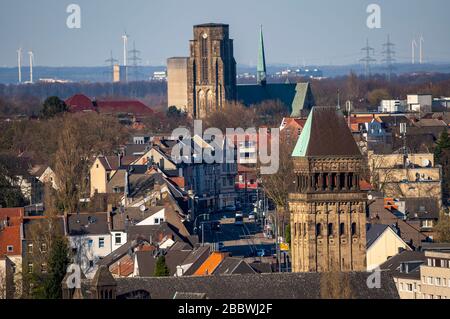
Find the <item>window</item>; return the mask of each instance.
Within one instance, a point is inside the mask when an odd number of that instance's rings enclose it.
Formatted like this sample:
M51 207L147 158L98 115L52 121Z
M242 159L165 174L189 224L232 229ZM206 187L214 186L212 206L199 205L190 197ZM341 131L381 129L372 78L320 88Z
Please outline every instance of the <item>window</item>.
M28 253L33 253L33 245L34 244L30 243L27 245L27 249Z
M404 284L402 283L400 283L400 291L403 291L404 289Z
M427 277L427 284L429 285L433 285L433 277Z
M121 234L117 233L116 235L115 233L115 243L116 245L121 244L122 240L120 239L122 239Z
M29 274L33 273L33 263L28 263L28 273L31 273Z
M7 248L7 252L10 253L14 252L14 247L12 245L8 245Z
M432 260L433 259L429 258L427 260L427 264L430 268L432 265Z
M47 273L47 265L48 264L44 263L42 264L41 265L41 272L43 273Z
M159 225L164 222L164 219L162 218L154 218L154 224Z
M42 243L41 246L41 251L42 253L46 253L47 251L47 244L46 243Z
M105 246L105 239L103 238L99 238L99 248L104 248Z
M322 224L320 223L319 222L316 226L316 236L318 237L322 235Z
M407 291L412 292L413 290L413 285L411 284L407 284Z
M339 230L340 236L344 236L345 234L345 225L346 224L342 223L341 222Z
M446 268L446 260L441 260L440 263L441 264L440 267L445 268Z
M357 234L357 228L356 223L352 223L351 228L351 232L352 236L356 236Z
M441 278L435 278L435 285L437 286L441 286Z
M333 236L334 234L333 223L329 223L328 226L328 236Z
M88 241L88 247L91 248L93 247L93 241L94 240L90 239Z

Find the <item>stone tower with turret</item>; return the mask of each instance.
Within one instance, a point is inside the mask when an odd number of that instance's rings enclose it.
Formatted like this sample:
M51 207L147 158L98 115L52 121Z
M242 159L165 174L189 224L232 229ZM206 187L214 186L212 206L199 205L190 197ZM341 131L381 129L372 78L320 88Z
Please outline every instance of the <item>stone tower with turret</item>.
M366 217L367 195L360 187L360 182L365 165L365 161L345 121L343 114L334 107L314 107L306 123L293 153L294 168L295 174L294 188L289 196L291 233L292 272L366 271Z

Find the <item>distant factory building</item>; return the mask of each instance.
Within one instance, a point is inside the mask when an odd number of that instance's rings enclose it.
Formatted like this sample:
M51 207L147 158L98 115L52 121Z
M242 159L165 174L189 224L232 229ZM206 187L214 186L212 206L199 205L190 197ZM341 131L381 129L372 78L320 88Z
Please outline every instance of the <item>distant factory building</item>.
M264 101L278 100L284 104L294 118L307 115L315 103L311 88L309 83L277 84L267 84L266 62L263 33L261 27L257 72L257 85L236 85L236 63L233 53L233 40L229 38L229 25L212 23L194 26L194 39L190 43L190 58L170 58L167 63L168 73L168 106L175 106L179 109L185 111L194 118L203 118L215 111L223 109L227 102L237 101L247 106L258 104Z

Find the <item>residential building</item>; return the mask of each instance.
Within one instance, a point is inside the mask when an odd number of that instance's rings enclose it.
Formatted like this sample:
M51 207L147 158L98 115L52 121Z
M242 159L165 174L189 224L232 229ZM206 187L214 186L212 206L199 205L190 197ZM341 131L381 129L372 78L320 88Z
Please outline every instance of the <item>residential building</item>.
M139 159L139 156L120 156L98 156L94 162L90 169L90 189L91 197L97 194L103 194L107 193L107 185L116 172L121 168L127 167L135 162Z
M423 295L423 299L450 299L450 252L441 252L425 251L426 262L420 266L421 286L421 292Z
M416 198L429 197L441 200L442 196L441 175L441 168L435 165L434 158L434 154L430 153L424 154L389 154L376 154L369 152L368 158L371 175L371 183L384 193L385 197L402 198Z
M368 224L367 237L367 270L371 272L389 259L405 250L411 250L408 244L398 235L397 230L388 225L376 224L372 225Z
M110 222L108 213L82 213L78 214L71 214L67 216L67 226L68 240L74 257L74 262L80 265L83 271L86 275L93 274L99 261L100 260L112 252L112 241L109 224Z
M21 296L22 290L22 281L23 277L22 270L22 227L24 215L24 208L0 208L0 288L0 299L4 298L8 299Z

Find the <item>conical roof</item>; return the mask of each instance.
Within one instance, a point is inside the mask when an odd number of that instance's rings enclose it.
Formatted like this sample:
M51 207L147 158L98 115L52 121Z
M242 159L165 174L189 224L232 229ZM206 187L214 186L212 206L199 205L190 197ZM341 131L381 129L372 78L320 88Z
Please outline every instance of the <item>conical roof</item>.
M314 107L312 110L304 127L292 155L294 157L320 157L353 156L360 156L362 155L355 141L342 113L334 107Z

